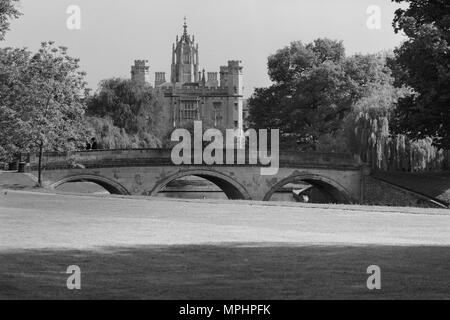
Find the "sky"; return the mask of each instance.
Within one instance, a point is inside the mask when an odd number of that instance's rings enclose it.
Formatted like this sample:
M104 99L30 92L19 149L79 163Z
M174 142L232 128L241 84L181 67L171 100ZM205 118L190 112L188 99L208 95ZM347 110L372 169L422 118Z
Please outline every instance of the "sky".
M396 48L404 39L402 35L395 34L391 24L398 5L387 0L176 0L21 0L19 7L24 15L11 24L11 29L1 46L26 47L35 51L42 41L54 40L59 45L68 46L70 55L81 59L81 68L86 71L89 87L95 90L100 80L115 77L130 78L130 68L135 59L147 59L150 64L150 79L154 81L154 72L161 71L166 72L166 79L170 78L171 49L177 35L182 35L183 17L187 17L188 31L199 45L200 68L209 71L219 71L220 65L226 65L228 60L241 60L244 67L245 96L251 95L255 87L265 87L271 84L267 71L267 57L294 41L300 40L307 43L321 37L343 40L348 55L359 53L373 53ZM67 10L70 5L77 5L81 10L81 30L70 30L67 26L68 15ZM366 24L371 14L366 11L374 4L381 9L381 20L380 29L369 29Z

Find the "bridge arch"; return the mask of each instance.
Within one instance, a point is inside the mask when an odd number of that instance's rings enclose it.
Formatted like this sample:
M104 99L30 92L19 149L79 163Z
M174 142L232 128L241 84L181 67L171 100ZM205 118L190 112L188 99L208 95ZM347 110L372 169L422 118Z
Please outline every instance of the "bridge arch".
M216 171L203 169L196 169L192 170L182 170L157 182L154 188L150 191L149 196L156 196L160 192L171 182L178 179L189 176L194 176L202 178L209 181L214 184L218 186L226 195L229 199L236 200L247 200L251 199L250 195L244 187L238 182L234 179L222 173Z
M332 179L325 176L315 174L303 173L298 173L290 176L282 180L275 184L265 196L263 201L269 201L275 192L287 184L292 183L298 182L302 181L310 184L318 188L327 193L334 199L339 203L349 204L354 202L350 194L346 188L336 181Z
M74 174L76 175L71 175L57 181L50 185L50 189L54 189L63 184L73 182L91 182L95 183L99 185L112 194L123 195L130 195L129 191L123 186L117 182L102 176L93 174Z

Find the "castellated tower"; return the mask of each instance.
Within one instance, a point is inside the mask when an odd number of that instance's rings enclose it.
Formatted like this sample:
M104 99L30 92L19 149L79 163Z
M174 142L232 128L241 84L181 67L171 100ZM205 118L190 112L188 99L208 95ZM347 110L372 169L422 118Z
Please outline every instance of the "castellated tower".
M228 62L228 67L227 86L229 90L229 94L232 95L237 95L242 96L244 88L243 87L243 72L242 61L232 60Z
M242 61L232 60L228 62L228 69L227 82L228 94L233 97L234 103L233 113L234 127L241 129L243 128L243 96L244 92L243 79L243 70Z
M134 64L131 68L131 77L132 81L141 84L145 84L150 82L149 79L149 61L147 60L136 60L135 59Z

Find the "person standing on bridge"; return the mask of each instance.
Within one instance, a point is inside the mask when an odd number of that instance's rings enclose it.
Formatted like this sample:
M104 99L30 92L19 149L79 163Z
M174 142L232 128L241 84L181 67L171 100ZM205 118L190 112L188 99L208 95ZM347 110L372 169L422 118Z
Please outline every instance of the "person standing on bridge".
M97 150L98 148L97 144L96 139L94 136L91 140L91 150Z

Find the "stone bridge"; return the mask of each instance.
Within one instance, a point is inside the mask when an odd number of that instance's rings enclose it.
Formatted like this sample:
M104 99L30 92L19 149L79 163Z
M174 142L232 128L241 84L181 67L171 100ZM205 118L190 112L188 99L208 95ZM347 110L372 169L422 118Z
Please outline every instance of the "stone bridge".
M153 196L164 189L171 181L188 176L195 176L203 178L217 185L230 199L269 200L274 193L286 184L304 181L318 188L330 196L338 203L362 203L364 192L364 176L369 174L362 163L347 154L317 153L280 152L280 167L278 173L272 176L264 176L260 174L261 165L174 165L171 160L171 150L165 149L136 149L134 150L101 150L66 153L45 153L43 159L43 165L44 169L42 174L44 185L49 188L55 188L65 183L72 182L89 181L100 185L112 194ZM29 159L31 173L37 175L36 166L37 160L35 155L31 155Z

